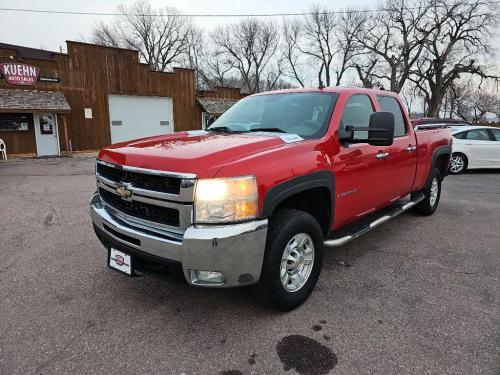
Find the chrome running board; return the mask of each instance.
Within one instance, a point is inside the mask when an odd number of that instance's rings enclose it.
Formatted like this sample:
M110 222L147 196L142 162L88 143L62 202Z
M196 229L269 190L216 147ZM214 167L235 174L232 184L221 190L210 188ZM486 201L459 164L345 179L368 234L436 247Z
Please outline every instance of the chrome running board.
M324 246L331 247L335 247L343 245L355 239L397 216L407 211L425 198L424 194L420 194L409 201L408 199L398 201L383 209L343 228L341 228L332 232L328 239L324 240Z

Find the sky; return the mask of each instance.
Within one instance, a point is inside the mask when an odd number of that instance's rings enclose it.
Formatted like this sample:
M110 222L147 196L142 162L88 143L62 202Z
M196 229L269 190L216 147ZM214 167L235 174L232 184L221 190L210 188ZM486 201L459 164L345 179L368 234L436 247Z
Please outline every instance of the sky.
M60 46L65 48L65 40L81 40L83 36L88 36L95 22L99 20L110 22L114 17L108 16L101 17L93 16L20 13L7 11L0 11L1 18L0 27L0 42L58 51ZM186 14L198 14L203 13L212 14L243 13L300 12L308 10L313 4L318 4L338 8L352 6L353 0L265 0L184 0L180 1L162 0L150 0L154 9L163 6L173 6ZM69 11L98 12L115 12L120 4L131 5L133 0L18 0L0 0L0 8L15 8ZM206 29L212 29L219 24L235 22L239 18L197 18L194 22ZM356 0L357 6L364 7L374 6L377 2L373 0Z
M65 40L82 40L90 35L93 26L97 21L112 22L113 16L66 15L12 12L0 10L1 19L0 26L0 42L56 51L62 50L66 51ZM335 9L351 7L374 9L378 0L264 0L175 0L149 0L154 9L164 6L174 6L184 13L189 14L267 13L302 12L309 10L314 3ZM131 5L135 0L4 0L0 0L0 8L44 9L44 10L116 13L120 4ZM196 18L195 22L205 30L210 30L221 24L236 22L239 18L227 17L229 18ZM500 67L500 36L495 43L499 51L495 59ZM277 22L282 18L276 17Z
M93 26L97 21L110 22L115 18L111 16L67 15L12 12L0 10L1 19L0 26L0 42L36 48L66 52L66 40L82 41L89 37ZM166 6L175 7L185 14L239 14L274 13L298 13L308 11L314 5L319 5L338 10L353 6L360 9L372 9L378 4L379 0L209 0L149 0L154 9ZM119 5L131 6L135 0L4 0L0 0L0 8L14 8L82 12L116 13ZM209 31L219 25L237 22L240 18L233 17L221 18L211 18L194 18L195 23L204 30ZM498 53L488 62L500 69L500 26L497 33L499 36L493 44ZM270 18L280 22L282 17ZM499 89L495 85L494 92Z

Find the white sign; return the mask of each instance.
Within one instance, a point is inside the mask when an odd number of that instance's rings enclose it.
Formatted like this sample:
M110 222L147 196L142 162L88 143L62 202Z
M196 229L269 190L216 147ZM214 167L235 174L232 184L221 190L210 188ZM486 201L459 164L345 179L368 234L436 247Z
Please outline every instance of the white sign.
M291 133L285 134L278 132L274 132L260 131L258 132L246 133L244 134L250 135L257 136L278 137L283 141L286 143L292 143L299 142L304 140L303 138L296 134Z
M92 119L93 117L92 112L92 108L84 108L84 113L85 119Z

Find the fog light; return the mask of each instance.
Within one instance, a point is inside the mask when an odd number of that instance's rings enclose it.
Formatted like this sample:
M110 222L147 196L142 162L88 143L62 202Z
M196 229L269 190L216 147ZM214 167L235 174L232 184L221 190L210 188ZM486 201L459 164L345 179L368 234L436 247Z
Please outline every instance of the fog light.
M224 279L221 272L215 271L194 270L190 270L191 282L198 285L220 285L224 283Z

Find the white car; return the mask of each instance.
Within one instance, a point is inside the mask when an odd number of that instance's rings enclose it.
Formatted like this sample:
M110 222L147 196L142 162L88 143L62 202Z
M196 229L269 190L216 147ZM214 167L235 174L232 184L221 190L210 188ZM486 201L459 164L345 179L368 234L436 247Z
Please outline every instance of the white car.
M452 157L449 170L450 174L459 174L463 172L467 169L492 168L500 168L500 128L481 126L463 126L452 128L453 141L452 152Z

